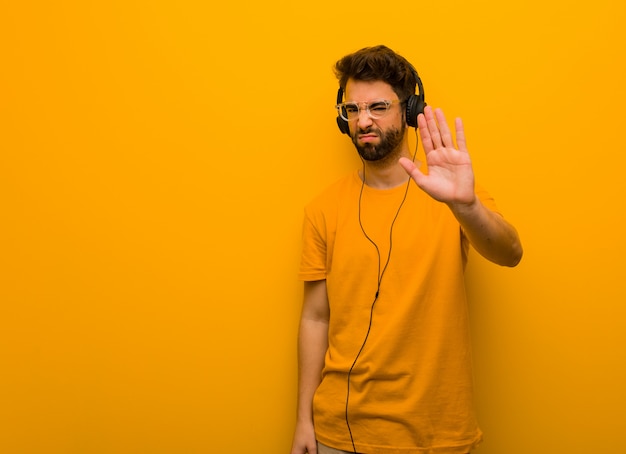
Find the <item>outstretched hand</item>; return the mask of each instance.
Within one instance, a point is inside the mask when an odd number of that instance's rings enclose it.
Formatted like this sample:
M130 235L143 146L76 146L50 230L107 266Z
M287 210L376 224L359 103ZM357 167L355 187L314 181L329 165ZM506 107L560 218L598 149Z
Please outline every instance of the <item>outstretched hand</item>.
M398 161L401 165L421 189L438 201L451 205L470 205L475 202L474 183L474 175L469 155L467 150L462 122L460 118L455 119L456 142L455 146L443 112L439 108L433 111L431 107L427 106L422 114L418 115L418 125L425 153L428 170L427 174L423 173L411 160L404 157Z

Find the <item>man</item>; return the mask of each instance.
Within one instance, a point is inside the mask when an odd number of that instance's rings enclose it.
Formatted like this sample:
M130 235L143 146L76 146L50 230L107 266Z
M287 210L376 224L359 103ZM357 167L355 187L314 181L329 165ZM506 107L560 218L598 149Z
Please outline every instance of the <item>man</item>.
M331 186L306 208L303 232L303 249L300 276L305 282L299 341L299 381L298 412L292 454L341 453L466 454L481 441L482 435L472 410L472 381L468 313L463 278L469 244L486 258L500 265L515 266L523 255L517 232L496 210L493 200L475 184L461 120L456 120L456 147L442 111L426 107L419 77L409 62L385 46L362 49L339 60L335 67L340 86L338 97L338 127L351 137L364 167ZM419 169L409 148L407 124L418 126L426 157L426 168Z

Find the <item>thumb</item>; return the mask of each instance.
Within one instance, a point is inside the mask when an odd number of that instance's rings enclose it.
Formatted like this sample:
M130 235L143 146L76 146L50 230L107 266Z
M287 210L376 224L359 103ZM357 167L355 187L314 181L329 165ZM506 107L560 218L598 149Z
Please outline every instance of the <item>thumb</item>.
M401 157L399 160L399 163L404 169L410 177L414 179L414 180L419 186L422 180L425 176L424 174L417 166L413 161L405 157Z

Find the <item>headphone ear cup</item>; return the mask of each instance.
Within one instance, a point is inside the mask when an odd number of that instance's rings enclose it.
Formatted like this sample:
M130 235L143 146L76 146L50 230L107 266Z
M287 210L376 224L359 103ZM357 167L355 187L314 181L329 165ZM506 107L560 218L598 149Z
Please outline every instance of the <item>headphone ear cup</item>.
M349 135L350 134L348 122L338 115L336 119L339 129L341 133ZM336 99L337 105L341 104L343 99L343 90L340 86L337 93L337 97ZM342 108L342 112L347 118L347 114L344 107Z
M350 135L348 134L350 134L348 122L342 118L338 115L336 119L339 130L344 134Z
M406 116L406 121L408 126L415 128L418 126L417 119L418 115L423 112L426 105L421 96L416 95L412 95L407 99Z

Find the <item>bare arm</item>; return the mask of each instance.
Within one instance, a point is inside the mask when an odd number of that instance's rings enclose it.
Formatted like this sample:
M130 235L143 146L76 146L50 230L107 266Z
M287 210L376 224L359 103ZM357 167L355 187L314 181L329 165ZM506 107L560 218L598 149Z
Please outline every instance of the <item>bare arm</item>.
M501 216L486 208L477 197L472 204L464 205L449 205L451 210L459 222L473 247L484 257L497 264L505 266L516 266L522 258L523 250L516 229Z
M299 362L298 406L296 427L291 454L316 454L317 452L313 421L312 402L315 391L320 384L325 355L328 347L328 326L330 314L325 280L304 283L304 295L298 344Z
M452 137L443 113L438 109L434 111L427 106L424 113L418 116L418 124L428 164L428 174L424 174L412 161L406 158L400 158L400 164L415 181L419 187L436 200L447 204L461 225L472 245L484 257L500 265L515 266L522 258L522 248L517 232L503 217L485 207L476 196L474 186L474 175L465 140L463 125L460 117L455 120L457 148L453 143Z

